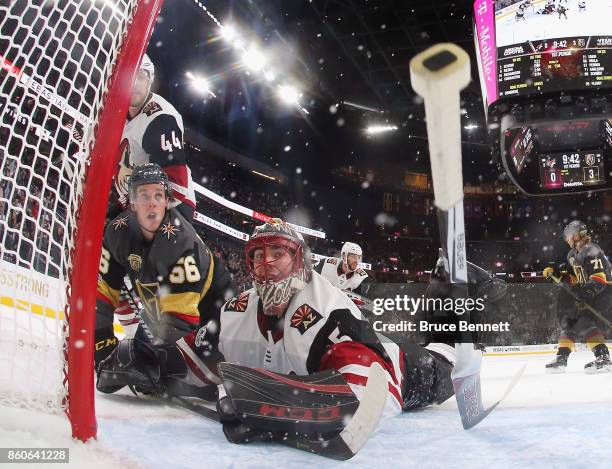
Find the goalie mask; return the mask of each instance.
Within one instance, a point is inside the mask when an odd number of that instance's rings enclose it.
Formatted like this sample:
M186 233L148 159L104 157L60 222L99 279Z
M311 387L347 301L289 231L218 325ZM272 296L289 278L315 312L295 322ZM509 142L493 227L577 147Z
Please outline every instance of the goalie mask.
M262 302L264 314L272 316L281 316L285 311L287 306L295 294L304 288L311 278L311 271L310 254L302 236L282 220L277 218L271 218L263 225L257 227L245 247L245 251L247 267L255 288Z
M349 272L354 272L357 268L359 263L362 259L362 250L360 246L355 243L350 242L346 242L342 247L341 252L341 258L343 262L346 266ZM354 268L351 268L349 264L348 257L349 253L358 256L357 263Z

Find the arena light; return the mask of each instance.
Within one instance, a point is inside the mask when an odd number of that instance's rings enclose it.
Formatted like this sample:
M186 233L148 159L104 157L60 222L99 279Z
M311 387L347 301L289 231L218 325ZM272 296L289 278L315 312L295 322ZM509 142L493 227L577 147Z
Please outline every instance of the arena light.
M245 67L252 71L257 72L261 71L266 65L267 61L264 55L257 47L251 47L242 54L242 60Z
M274 181L276 181L276 177L271 176L260 172L255 170L251 170L252 173L264 178Z
M275 81L276 77L276 75L273 71L269 70L264 73L264 77L266 81L271 82Z
M466 130L470 130L477 129L479 126L476 124L468 124L464 126L465 131Z
M287 104L292 105L298 105L300 96L301 96L299 90L295 86L289 85L281 85L278 89L278 94L281 100Z
M235 28L231 25L222 25L220 29L221 29L221 35L223 39L230 43L234 43L233 42L237 37L237 32Z
M358 109L377 113L384 114L384 111L379 109L374 108L363 104L361 104L346 100L341 101L345 106L352 107Z
M193 90L200 94L208 93L215 98L217 96L211 91L209 82L204 78L194 74L188 71L184 74L190 81L190 85Z
M374 135L389 132L398 130L398 127L394 125L371 125L373 126L368 126L365 130L365 132L369 135Z

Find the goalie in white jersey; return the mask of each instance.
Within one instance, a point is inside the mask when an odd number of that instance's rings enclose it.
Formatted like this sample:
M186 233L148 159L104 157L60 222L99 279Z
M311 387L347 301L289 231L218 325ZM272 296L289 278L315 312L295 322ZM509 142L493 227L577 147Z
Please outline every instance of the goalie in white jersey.
M162 97L150 91L154 76L154 65L145 53L136 76L130 97L130 104L120 147L121 159L114 180L114 196L109 214L111 219L128 206L128 181L134 168L145 163L155 163L162 167L170 180L174 201L171 208L177 208L187 221L192 221L195 207L195 192L190 170L187 165L183 139L184 129L182 117L172 105Z
M226 302L221 311L219 324L211 322L199 330L180 339L177 344L185 359L184 378L191 383L203 386L222 383L216 367L220 360L285 375L308 375L329 370L337 370L358 399L364 390L371 363L379 363L386 371L388 382L385 416L397 415L402 411L442 402L454 394L450 377L454 348L445 344L431 344L426 348L410 343L397 344L375 332L360 311L344 293L331 285L310 267L309 251L301 235L280 219L271 219L257 228L245 247L247 266L255 287ZM235 442L245 441L224 427L227 438ZM250 430L248 439L256 439Z
M341 253L341 258L332 257L321 259L313 269L329 281L333 285L345 291L358 292L361 285L368 275L359 265L362 259L363 255L361 247L355 243L347 242L342 246Z

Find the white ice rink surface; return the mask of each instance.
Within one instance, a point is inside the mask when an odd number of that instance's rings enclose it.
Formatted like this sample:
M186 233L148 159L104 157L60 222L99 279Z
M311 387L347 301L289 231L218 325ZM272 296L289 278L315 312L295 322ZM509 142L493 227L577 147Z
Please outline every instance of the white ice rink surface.
M558 13L545 15L533 13L530 6L526 9L525 20L516 21L513 7L505 10L512 11L511 15L502 10L498 16L502 19L496 22L496 41L497 47L520 43L529 40L537 40L551 38L596 35L611 35L612 0L587 0L587 7L585 12L578 12L578 0L569 0L561 4L567 8L567 19L563 18L559 19ZM545 6L545 1L535 2L535 11Z
M571 355L567 373L562 375L545 375L544 365L553 355L514 357L484 357L482 379L485 406L499 398L511 378L524 362L528 364L525 373L512 393L485 421L469 431L462 430L454 399L427 410L407 413L386 422L359 453L345 467L481 468L581 468L610 467L612 460L612 374L585 375L581 367L593 357L588 351ZM259 467L279 466L295 469L305 467L322 468L336 466L340 463L281 446L268 444L234 445L227 442L218 425L177 407L130 396L109 396L96 394L99 431L98 441L84 445L71 441L68 422L64 417L43 415L0 406L0 447L70 447L71 467L131 467L162 468Z

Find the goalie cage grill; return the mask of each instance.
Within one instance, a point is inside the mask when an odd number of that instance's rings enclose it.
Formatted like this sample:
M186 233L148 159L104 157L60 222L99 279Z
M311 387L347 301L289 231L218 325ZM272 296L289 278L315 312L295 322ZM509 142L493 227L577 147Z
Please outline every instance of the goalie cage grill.
M84 440L97 436L93 402L93 336L97 271L108 191L116 162L129 99L129 86L149 38L163 0L13 0L0 4L0 404L25 407L51 413L66 412L71 422L73 436Z

